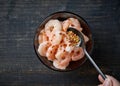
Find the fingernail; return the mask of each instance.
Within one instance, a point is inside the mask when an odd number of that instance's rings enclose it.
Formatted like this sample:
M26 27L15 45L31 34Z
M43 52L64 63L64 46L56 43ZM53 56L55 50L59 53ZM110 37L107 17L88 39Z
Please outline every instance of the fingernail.
M104 86L113 86L111 84L111 80L110 79L106 79L103 85Z

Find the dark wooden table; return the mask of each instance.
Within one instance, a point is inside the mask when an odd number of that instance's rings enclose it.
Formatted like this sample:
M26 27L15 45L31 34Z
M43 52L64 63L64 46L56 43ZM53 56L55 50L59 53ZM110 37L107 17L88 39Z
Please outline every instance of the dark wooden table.
M120 0L52 0L0 0L0 86L95 86L99 84L99 82L97 78L98 74L95 69L88 60L78 69L70 72L57 72L49 69L40 62L35 53L33 45L33 40L35 33L36 28L37 28L43 19L50 14L54 12L67 10L75 13L78 14L84 18L88 23L90 25L94 40L94 48L92 56L95 61L99 66L104 73L109 74L120 80L120 25Z

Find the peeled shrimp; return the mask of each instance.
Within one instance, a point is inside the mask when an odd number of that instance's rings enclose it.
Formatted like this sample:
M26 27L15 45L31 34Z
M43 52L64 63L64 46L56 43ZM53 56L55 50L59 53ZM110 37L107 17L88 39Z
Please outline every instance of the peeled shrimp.
M64 59L67 54L67 52L65 50L65 45L61 44L62 45L59 45L57 52L55 55L56 59L60 61L60 60Z
M76 47L71 54L72 54L72 61L76 61L80 59L84 56L84 52L82 47Z
M71 60L70 53L65 50L66 45L63 44L62 46L59 46L58 50L55 56L57 58L53 61L53 65L57 68L61 69L65 69L69 64Z
M82 29L80 25L80 21L79 23L78 19L72 18L67 19L70 21L70 26L68 27L72 27L75 28L80 31L82 31Z
M68 28L71 27L75 28L80 31L82 31L82 26L81 28L80 23L77 19L73 18L68 18L67 20L63 21L62 26L63 24L63 30L66 31L67 31Z
M51 33L50 40L52 45L56 45L60 44L60 43L62 39L62 35L61 31L57 31L53 33Z
M39 44L45 41L48 41L48 38L45 32L44 31L43 29L38 37L38 40Z
M60 21L56 19L51 19L53 20L49 20L46 24L45 27L45 31L48 37L49 37L51 32L60 31L62 30L62 26Z
M65 31L66 32L70 25L70 21L68 19L64 21L63 20L62 26L63 24L63 31Z
M53 64L56 68L61 69L66 69L66 68L69 64L69 63L71 60L71 58L67 57L65 59L61 60L60 61L55 59L53 62Z
M38 42L39 44L43 42L43 38L41 33L38 37Z
M55 55L58 48L58 46L57 45L53 45L49 47L46 53L46 58L47 56L48 60L53 61L55 59Z
M46 54L47 50L50 45L51 44L47 41L46 41L42 43L41 43L38 48L38 52L39 52L41 56L46 56Z

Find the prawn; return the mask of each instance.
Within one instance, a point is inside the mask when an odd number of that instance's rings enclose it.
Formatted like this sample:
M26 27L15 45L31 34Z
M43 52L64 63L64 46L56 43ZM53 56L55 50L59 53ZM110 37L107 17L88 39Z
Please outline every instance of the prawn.
M77 47L72 51L74 52L71 52L72 57L72 61L76 61L80 59L84 56L84 52L82 47Z
M39 44L45 41L48 41L48 38L45 32L43 31L45 30L42 30L38 37L38 42Z
M70 21L70 26L68 27L72 27L75 28L80 31L82 31L82 29L80 25L80 21L79 23L78 19L72 18L67 19Z
M66 68L69 64L69 63L71 60L71 58L69 57L64 58L66 59L60 60L55 59L53 62L53 64L56 68L61 69L66 69Z
M56 45L51 45L48 49L46 53L46 58L47 56L48 60L53 61L55 59L55 55L58 48L58 46Z
M49 20L46 24L45 27L45 31L48 37L49 37L51 32L60 31L62 30L62 26L60 21L56 19L51 19L53 20Z
M39 46L38 48L38 52L39 52L41 56L46 56L46 54L47 50L50 45L51 44L47 41L44 41L46 42L42 42Z
M63 24L63 31L67 31L68 28L71 27L75 28L80 31L82 31L82 26L81 28L80 23L77 19L73 18L68 18L67 20L63 21L62 26Z
M67 45L61 44L60 44L58 48L57 53L56 52L55 56L57 60L61 60L64 59L67 54L65 50L65 46Z
M49 38L50 38L50 40L51 44L56 45L60 44L60 43L62 39L62 35L61 31L57 31L53 33L52 33Z
M70 25L70 21L68 19L64 21L63 21L62 25L63 27L63 31L65 31L66 32Z

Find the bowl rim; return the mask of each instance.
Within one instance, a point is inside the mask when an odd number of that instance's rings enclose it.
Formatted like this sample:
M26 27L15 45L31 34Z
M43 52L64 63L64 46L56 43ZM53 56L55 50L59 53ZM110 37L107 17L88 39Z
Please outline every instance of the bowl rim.
M89 30L91 34L91 39L92 45L90 51L91 52L87 52L91 55L92 54L94 45L94 41L91 30L90 28L92 28L90 26L85 19L76 13L75 13L68 11L56 11L58 12L54 12L48 15L44 18L42 20L39 24L37 28L35 30L33 41L34 50L37 56L37 57L42 63L43 64L48 68L58 72L68 72L73 71L79 69L79 67L85 63L87 59L87 58L84 59L82 63L79 63L81 64L77 67L73 69L65 70L67 69L62 70L57 68L53 68L49 66L44 62L42 60L40 57L39 53L37 51L35 46L35 42L36 34L42 23L44 23L45 20L49 17L56 14L62 13L66 13L74 15L80 18L89 28ZM86 56L85 55L85 57L86 57Z

